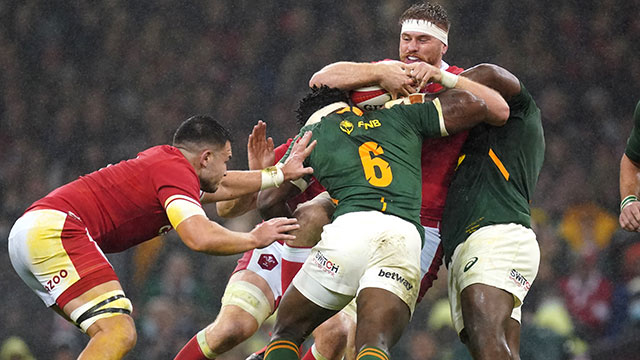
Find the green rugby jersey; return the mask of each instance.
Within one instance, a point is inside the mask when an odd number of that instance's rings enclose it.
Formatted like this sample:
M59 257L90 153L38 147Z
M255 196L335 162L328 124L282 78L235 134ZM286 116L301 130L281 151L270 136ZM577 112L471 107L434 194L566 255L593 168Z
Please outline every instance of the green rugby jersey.
M338 203L333 218L349 212L362 211L379 211L397 216L414 223L424 241L424 231L419 221L421 198L421 149L423 137L442 137L440 128L441 112L438 99L433 102L396 106L391 108L363 113L359 109L347 107L323 117L320 122L303 127L298 136L309 130L313 132L312 140L317 140L317 146L305 161L305 165L313 167L314 175Z
M521 83L521 92L509 101L510 115L506 124L500 128L481 123L472 129L461 151L459 163L448 191L441 229L441 235L445 256L445 265L449 263L457 245L465 241L470 234L486 225L516 223L530 228L530 203L544 158L545 144L539 109L525 87Z
M640 163L640 102L638 102L634 114L634 125L629 138L628 137L627 145L625 151L626 156L631 160L637 163Z

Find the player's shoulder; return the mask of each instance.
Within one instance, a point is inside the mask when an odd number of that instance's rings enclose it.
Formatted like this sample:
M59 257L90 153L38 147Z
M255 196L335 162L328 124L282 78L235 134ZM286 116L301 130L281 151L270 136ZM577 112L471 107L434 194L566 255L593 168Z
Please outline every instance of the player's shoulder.
M181 169L179 170L190 169L193 173L195 171L189 162L180 151L178 148L168 145L159 145L147 149L139 153L138 154L134 161L147 168L156 169Z

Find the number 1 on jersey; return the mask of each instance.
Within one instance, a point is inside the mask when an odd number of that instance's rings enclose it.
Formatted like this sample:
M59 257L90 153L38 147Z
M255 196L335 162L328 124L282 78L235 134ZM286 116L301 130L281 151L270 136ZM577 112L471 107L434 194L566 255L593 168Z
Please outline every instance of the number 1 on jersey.
M383 149L375 142L370 141L362 144L359 148L359 154L364 171L365 177L370 184L377 187L385 187L389 185L393 178L391 169L389 163L380 157L373 157L384 153Z

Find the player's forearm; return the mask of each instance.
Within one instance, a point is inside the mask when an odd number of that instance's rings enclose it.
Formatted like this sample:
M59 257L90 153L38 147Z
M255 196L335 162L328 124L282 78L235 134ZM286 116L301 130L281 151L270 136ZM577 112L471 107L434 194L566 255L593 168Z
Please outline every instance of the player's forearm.
M284 216L285 217L292 217L292 211L286 203L287 199L297 194L301 191L295 186L288 181L278 188L267 189L262 191L258 194L257 204L257 208L262 218L266 220L271 218Z
M325 85L330 87L337 88L344 90L350 90L369 85L378 83L380 79L376 68L376 64L371 63L341 62L337 62L324 67L313 75L309 82L309 87Z
M506 101L497 91L490 88L489 87L474 81L468 78L460 76L454 88L468 91L485 102L487 109L487 117L484 121L495 126L501 126L505 124L508 119L510 111L509 107Z
M639 196L640 194L640 167L633 162L624 154L623 154L620 165L620 198L623 199L630 195Z
M217 190L213 193L208 193L203 196L202 203L214 202L235 199L242 196L253 193L256 193L261 189L262 179L261 171L255 170L249 171L228 171L219 185Z
M216 203L216 209L219 216L225 218L231 218L239 216L243 214L256 208L257 193L251 193L232 200L220 201Z
M216 255L229 255L241 253L256 247L258 243L254 236L249 233L242 233L229 230L203 216L192 216L179 224L176 230L184 243L191 249L195 251Z

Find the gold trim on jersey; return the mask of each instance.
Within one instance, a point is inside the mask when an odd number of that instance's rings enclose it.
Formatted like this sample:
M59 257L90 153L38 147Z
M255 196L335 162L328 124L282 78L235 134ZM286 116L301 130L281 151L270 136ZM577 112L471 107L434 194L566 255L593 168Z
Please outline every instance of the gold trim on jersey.
M432 101L437 111L438 115L441 136L448 136L449 134L446 128L443 113L442 107L439 98L436 98Z
M183 221L192 216L197 215L202 215L206 217L206 214L199 203L188 196L182 195L174 195L165 200L165 209L170 222L174 229Z
M497 156L493 151L491 148L488 153L490 157L495 164L498 168L505 179L508 181L510 176L509 172L506 169L503 164Z

